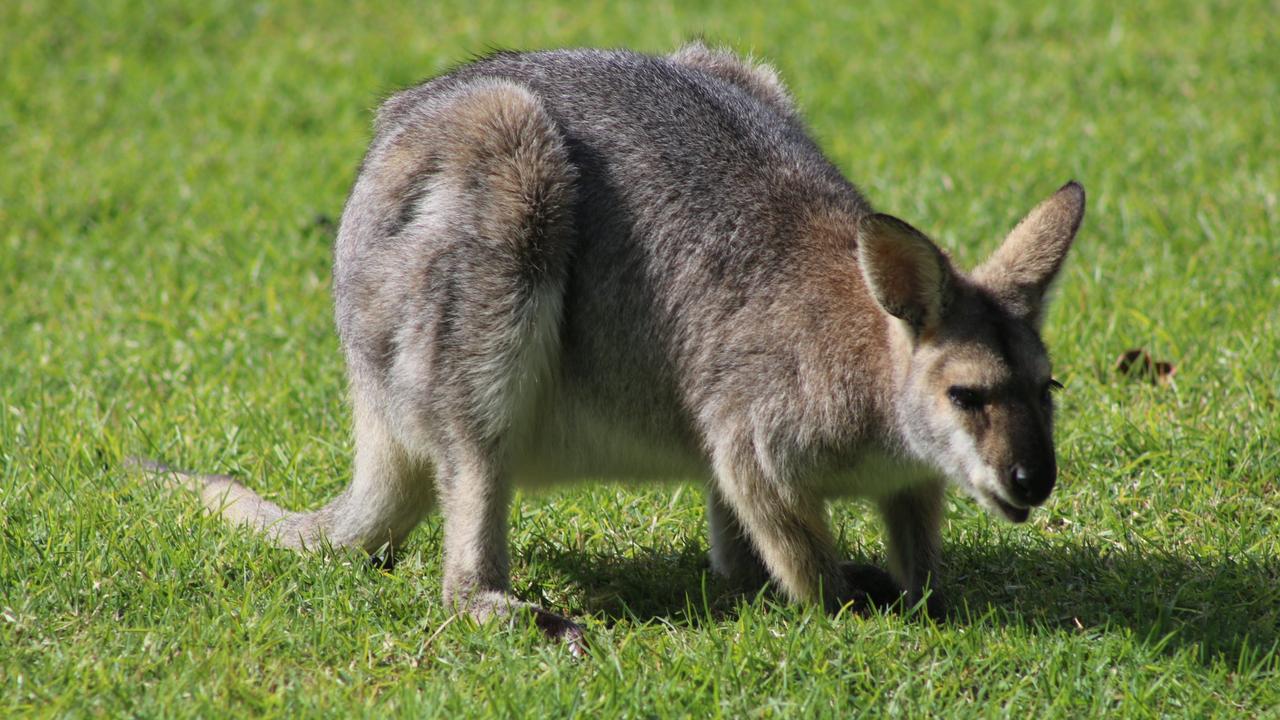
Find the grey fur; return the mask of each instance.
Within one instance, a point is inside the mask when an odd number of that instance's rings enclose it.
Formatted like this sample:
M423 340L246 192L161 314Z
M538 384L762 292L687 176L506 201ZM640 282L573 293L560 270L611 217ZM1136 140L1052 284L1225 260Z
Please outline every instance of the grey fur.
M314 514L289 514L225 477L203 488L207 504L293 548L320 540L366 548L399 543L423 514L437 504L445 515L445 598L481 617L527 608L548 634L578 639L578 626L510 596L505 519L514 484L602 477L622 479L701 477L707 482L713 568L748 581L770 577L792 598L836 607L864 599L919 598L937 570L943 481L950 478L994 512L1021 521L1053 484L1052 411L1042 400L1049 364L1032 322L1083 214L1083 192L1073 183L1043 205L977 282L953 269L943 252L907 224L878 214L810 140L786 91L772 70L696 44L667 57L597 50L499 53L393 96L378 111L375 135L344 212L335 251L336 318L350 372L357 446L355 478L343 496ZM836 495L861 495L877 502L887 525L892 582L881 571L841 563L827 525L824 501ZM986 393L981 409L959 409L953 390L960 385Z

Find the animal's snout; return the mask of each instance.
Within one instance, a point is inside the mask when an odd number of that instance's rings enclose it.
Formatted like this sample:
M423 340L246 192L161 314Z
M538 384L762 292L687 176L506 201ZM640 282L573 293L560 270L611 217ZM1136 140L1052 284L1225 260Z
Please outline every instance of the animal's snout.
M1041 504L1049 497L1056 481L1056 468L1053 462L1038 465L1016 463L1011 467L1008 477L1008 487L1015 500L1027 506L1037 506Z

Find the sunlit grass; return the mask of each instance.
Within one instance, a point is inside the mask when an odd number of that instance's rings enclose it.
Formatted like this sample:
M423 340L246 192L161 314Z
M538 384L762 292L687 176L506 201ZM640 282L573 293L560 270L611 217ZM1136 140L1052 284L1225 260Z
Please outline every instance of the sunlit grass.
M1080 3L1041 9L1001 3L791 3L785 12L746 2L564 5L333 3L13 3L0 12L0 715L350 715L839 716L862 710L915 716L1266 715L1280 705L1280 282L1278 12L1273 3ZM1073 176L1089 188L1089 212L1046 328L1062 393L1059 491L1028 526L1004 527L955 495L945 533L954 618L940 625L894 616L830 618L765 597L736 598L706 574L701 496L696 487L584 487L523 499L513 511L514 583L524 596L586 619L594 651L579 663L523 628L475 627L439 605L439 519L423 524L391 574L344 553L297 557L198 514L192 499L140 484L120 467L135 452L237 476L285 505L314 507L341 489L351 467L343 371L329 303L330 238L381 96L492 47L619 46L663 52L700 33L776 62L822 145L877 206L927 230L966 265L978 261L1031 205ZM881 556L879 528L862 505L836 504L832 517L851 556ZM1126 382L1112 371L1117 355L1135 346L1178 365L1173 386Z

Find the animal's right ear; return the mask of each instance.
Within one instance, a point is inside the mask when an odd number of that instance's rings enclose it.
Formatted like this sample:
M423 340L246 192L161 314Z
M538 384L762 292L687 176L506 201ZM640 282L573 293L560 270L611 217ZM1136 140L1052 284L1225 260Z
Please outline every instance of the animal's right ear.
M885 214L872 214L860 222L857 242L859 263L866 284L874 298L887 313L906 322L917 336L936 329L951 299L953 274L948 260L939 248L922 233L900 219Z
M1085 191L1081 185L1073 181L1068 183L1034 209L1014 228L993 256L973 272L974 279L992 290L1008 310L1038 326L1042 319L1046 293L1062 266L1066 255L1081 224L1085 210Z

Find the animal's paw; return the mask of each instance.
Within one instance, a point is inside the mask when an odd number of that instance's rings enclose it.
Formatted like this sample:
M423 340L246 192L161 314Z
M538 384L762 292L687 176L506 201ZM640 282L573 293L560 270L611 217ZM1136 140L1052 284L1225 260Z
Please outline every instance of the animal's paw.
M904 611L908 611L915 607L923 596L925 600L923 610L934 621L945 619L947 604L943 593L932 588L924 592L909 592L901 588L887 571L871 565L847 562L840 565L846 586L846 597L843 603L856 613L897 607Z
M902 598L903 591L889 573L875 566L844 561L841 565L841 571L845 584L845 591L841 604L855 612L862 613L875 609L886 609Z
M737 548L735 553L722 551L709 553L708 560L710 569L729 586L736 590L754 593L770 582L770 576L764 565L753 552Z
M925 612L933 621L941 621L946 618L948 611L948 604L945 596L940 590L934 589L930 589L925 600Z
M585 657L587 653L585 630L582 626L562 616L535 606L531 608L535 624L543 634L551 640L563 642L571 655L577 658Z

